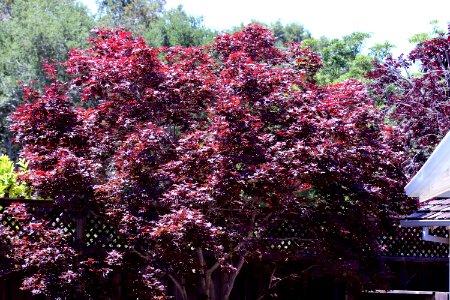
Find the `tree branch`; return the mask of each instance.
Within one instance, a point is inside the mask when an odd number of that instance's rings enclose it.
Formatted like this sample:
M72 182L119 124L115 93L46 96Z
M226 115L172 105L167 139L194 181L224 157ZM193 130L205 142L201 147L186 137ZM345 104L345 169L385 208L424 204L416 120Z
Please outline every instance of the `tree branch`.
M140 257L147 261L150 260L150 257L143 254L135 249L132 249L132 252L136 254Z
M241 248L242 244L243 243L239 243L232 251L226 254L223 258L223 260L225 260L231 257L232 254L236 252ZM220 265L219 261L218 263L217 261L213 266L206 271L207 274L212 274Z

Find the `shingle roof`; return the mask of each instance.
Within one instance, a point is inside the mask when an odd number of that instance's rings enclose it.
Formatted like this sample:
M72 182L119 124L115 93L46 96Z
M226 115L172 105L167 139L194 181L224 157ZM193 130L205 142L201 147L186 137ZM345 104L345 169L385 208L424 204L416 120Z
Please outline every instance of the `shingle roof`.
M406 217L406 219L439 220L450 219L450 199L439 199L437 200L433 200L420 207L416 212Z
M417 211L412 214L408 215L405 219L401 221L401 226L450 226L450 199L436 199L428 202L420 207Z

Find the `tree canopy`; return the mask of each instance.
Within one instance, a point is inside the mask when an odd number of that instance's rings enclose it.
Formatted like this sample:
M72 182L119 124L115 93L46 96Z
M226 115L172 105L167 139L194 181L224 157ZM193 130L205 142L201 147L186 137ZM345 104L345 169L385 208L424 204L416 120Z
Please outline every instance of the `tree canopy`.
M235 33L219 35L209 47L153 48L142 38L122 30L96 30L87 49L73 49L63 66L71 77L68 81L57 80L52 65L46 65L49 83L41 92L25 85L24 96L27 102L12 115L12 129L23 150L22 154L30 163L30 171L22 176L42 197L53 199L57 208L78 216L93 212L116 230L125 247L108 251L77 250L70 233L55 230L49 222L32 219L21 205L12 206L7 212L24 222L24 229L11 241L10 252L16 266L27 275L22 288L57 297L69 293L83 297L95 297L99 290L88 284L96 277L98 282L110 282L116 272L127 270L127 282L135 296L156 299L166 298L164 284L171 280L186 300L187 292L182 282L188 281L198 287L203 298L209 299L215 291L210 279L217 271L227 275L228 282L220 291L222 299L228 299L241 268L250 261L258 261L270 255L275 261L306 261L309 267L303 274L320 274L344 281L356 290L370 287L377 279L382 266L376 258L381 250L378 240L379 233L390 226L390 218L402 210L404 177L400 167L402 154L391 140L396 138L396 128L384 124L384 118L361 82L349 80L333 85L317 86L314 79L322 64L320 56L307 47L293 43L282 49L275 47L275 37L269 30L257 25L250 25ZM282 242L273 229L293 221L306 233L305 238L292 238L294 244L288 249L271 248L270 243ZM9 230L2 228L3 235L14 235ZM45 239L36 238L36 231Z

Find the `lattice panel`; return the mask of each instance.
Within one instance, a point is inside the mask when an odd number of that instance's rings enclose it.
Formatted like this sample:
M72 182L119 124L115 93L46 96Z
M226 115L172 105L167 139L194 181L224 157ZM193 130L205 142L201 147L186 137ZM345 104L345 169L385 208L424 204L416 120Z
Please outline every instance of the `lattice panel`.
M67 214L64 212L54 210L49 207L29 207L29 212L33 215L32 220L40 219L44 219L48 221L51 226L55 228L61 228L67 233L75 234L75 224L73 220L68 218ZM20 230L20 224L15 220L10 215L4 214L1 219L2 224L7 227L14 230ZM2 214L5 206L0 206L0 214Z
M291 222L293 223L281 223L280 225L269 230L267 234L270 238L268 238L268 248L271 250L297 250L301 249L302 253L307 254L312 254L312 248L310 245L312 240L308 239L304 229L297 223Z
M124 247L120 240L118 235L116 229L109 224L101 218L93 214L89 214L87 219L86 230L86 242L87 246L93 246L105 248L120 248Z
M394 235L383 235L379 240L383 247L385 256L410 257L427 257L431 258L436 257L448 257L448 245L446 244L436 243L422 240L422 227L398 227ZM448 233L445 227L439 227L430 230L430 234L448 238Z
M3 215L5 206L1 205L0 206L0 214L2 214L1 222L3 226L7 227L16 231L20 230L20 224L18 224L16 220L13 219L10 215L4 214Z
M45 219L49 220L50 225L55 228L61 228L66 233L71 233L74 237L76 232L76 228L75 221L71 218L69 217L67 213L63 211L62 211L57 212L55 211L45 217L47 218Z
M93 214L89 214L86 220L86 246L89 247L116 248L121 248L125 246L119 241L119 237L115 228L99 217ZM64 232L72 235L75 242L76 230L76 223L74 218L64 211L59 211L47 206L32 206L28 209L33 215L32 219L46 219L52 227L64 229ZM17 231L20 231L21 227L11 216L4 214L0 220L3 225ZM0 205L0 214L2 214L6 205Z
M384 235L379 238L383 251L383 256L400 257L418 257L427 258L448 257L448 244L436 243L422 240L422 227L402 227L398 226L393 234L388 235ZM269 232L270 236L274 238L269 241L269 249L276 250L287 250L297 246L304 254L308 254L311 248L305 232L297 225L284 223ZM445 227L437 227L430 230L430 234L437 236L448 238L448 232Z
M18 223L12 217L8 215L4 215L4 216L1 221L3 225L4 226L17 231L20 230L20 227Z

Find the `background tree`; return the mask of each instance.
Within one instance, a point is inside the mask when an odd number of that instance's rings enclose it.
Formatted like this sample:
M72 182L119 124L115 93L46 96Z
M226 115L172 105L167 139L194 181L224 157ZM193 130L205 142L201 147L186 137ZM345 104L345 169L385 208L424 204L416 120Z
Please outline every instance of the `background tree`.
M11 142L11 137L8 132L6 118L9 113L15 110L20 103L22 96L18 82L28 82L34 79L36 85L41 87L49 83L45 76L45 69L41 66L44 62L53 60L64 61L67 57L67 52L72 48L87 45L86 40L93 25L93 20L84 7L76 1L68 0L54 0L30 1L17 0L1 2L8 7L7 12L8 17L0 18L0 134L0 151L7 154L11 157L16 158Z
M363 75L371 69L372 65L371 63L372 59L366 55L362 55L361 51L362 51L364 43L370 36L370 34L357 32L345 36L341 39L330 39L323 37L318 40L309 40L305 42L305 44L321 54L324 66L317 75L318 84L328 84L340 82L346 79L351 78L361 79Z
M426 40L430 40L439 36L443 34L445 34L445 30L439 27L439 22L436 20L430 21L430 25L433 27L432 28L430 32L426 32L418 33L409 38L409 42L412 43L417 44L425 42Z
M182 6L168 10L164 10L165 1L161 0L138 0L122 1L103 0L98 1L100 18L98 24L109 27L121 26L125 29L145 38L149 44L155 47L168 46L174 46L176 45L185 47L194 46L205 45L211 42L216 34L213 30L208 29L203 26L201 17L190 16L184 11Z
M100 18L98 22L101 26L106 24L112 27L120 26L134 33L134 34L144 36L150 28L152 23L157 20L160 15L163 11L163 8L165 4L165 0L97 0L98 9Z
M0 155L0 197L23 198L31 198L31 190L26 186L24 182L20 182L18 179L19 176L27 172L28 164L24 160L20 160L17 164L18 171L16 171L16 165L11 161L7 155Z
M279 20L273 23L268 24L261 22L257 20L252 20L251 23L259 25L270 29L273 33L276 39L276 45L280 48L285 47L285 44L294 42L295 43L301 42L312 38L310 32L300 23L296 22L284 24ZM241 31L245 26L242 22L239 26L234 27L229 31L232 33Z
M151 24L144 36L149 44L155 47L168 46L181 46L185 47L205 45L210 44L217 34L215 31L205 28L202 23L203 21L201 17L196 17L188 15L183 9L181 5L176 8L171 9L162 13L160 17Z
M385 43L378 43L369 48L369 56L373 58L376 62L381 62L386 59L390 56L392 56L392 49L396 48L396 46L387 41L383 42Z
M388 57L395 46L387 42L376 44L370 48L367 54L363 54L364 45L365 41L371 36L367 33L355 32L340 39L330 39L326 37L322 37L318 39L309 39L305 40L304 45L309 46L317 52L321 54L324 66L318 73L316 77L318 83L323 85L342 82L343 80L351 78L361 80L365 80L365 76L369 71L373 69L373 61L381 61Z
M302 24L298 23L289 23L285 25L282 24L280 20L276 22L271 24L268 27L273 33L276 38L278 46L282 46L287 43L291 42L298 43L311 38L311 34L304 28Z
M187 287L190 283L201 291L199 297L229 299L238 273L248 262L258 261L270 255L274 262L301 261L308 267L301 272L306 276L327 276L348 283L353 290L369 289L383 267L376 258L381 250L378 241L380 231L390 226L390 218L402 209L404 178L399 168L400 154L388 141L396 130L383 124L383 118L360 82L350 81L323 87L314 85L314 77L321 66L320 57L310 49L295 43L282 50L275 46L275 38L269 30L257 25L250 25L238 33L218 35L211 47L154 49L142 39L122 30L96 30L88 49L72 50L64 66L73 79L67 82L58 81L53 75L42 93L26 87L24 94L28 102L14 113L12 127L30 165L30 172L22 177L43 197L54 199L56 207L78 217L92 211L117 230L124 247L107 251L86 247L80 250L68 234L53 230L51 224L41 220L32 220L22 206L13 206L7 213L24 222L24 230L11 239L10 253L25 274L24 288L56 297L70 292L78 297L99 297L97 283L108 284L116 272L126 272L125 283L136 296L164 300L164 283L171 280L185 300L191 292ZM278 226L296 221L307 237L292 238L292 248L270 248L284 239L273 233ZM221 288L213 287L212 277L221 273L226 283ZM36 239L33 232L39 232L45 239ZM12 233L2 228L4 238Z

